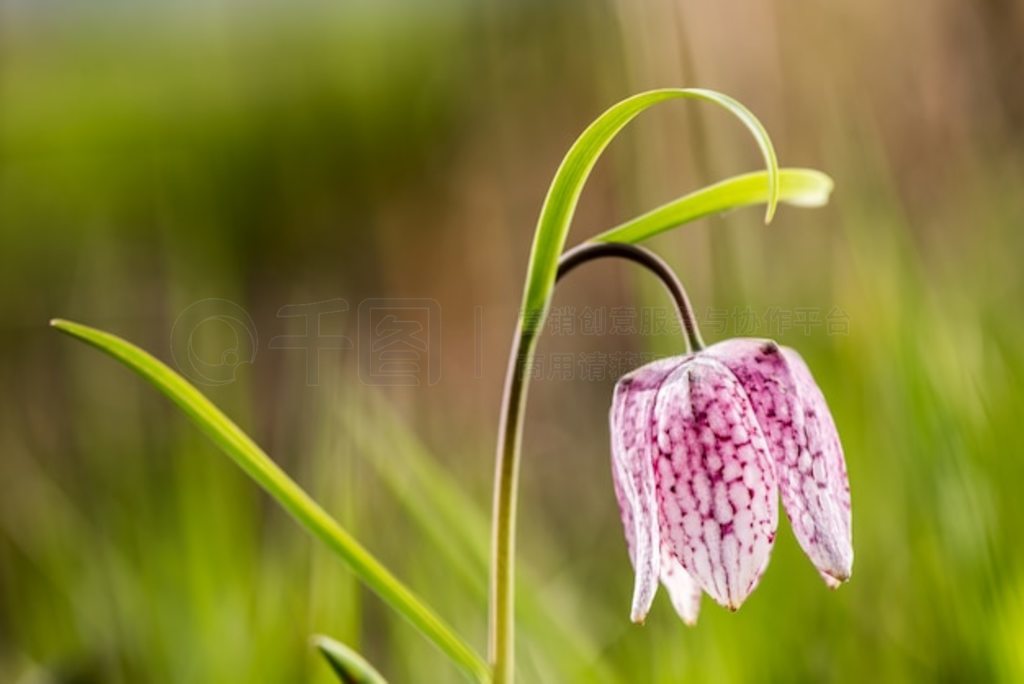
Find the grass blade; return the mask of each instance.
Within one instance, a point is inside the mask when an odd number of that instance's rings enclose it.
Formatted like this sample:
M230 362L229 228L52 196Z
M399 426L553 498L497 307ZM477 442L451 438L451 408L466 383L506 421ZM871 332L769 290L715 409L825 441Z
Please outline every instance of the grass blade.
M387 684L385 678L364 658L357 652L341 643L326 636L314 636L314 644L320 651L338 676L340 681L346 684Z
M480 656L469 646L430 608L417 597L301 488L247 435L199 391L165 364L140 348L114 335L84 325L62 320L52 320L51 326L110 355L140 375L174 402L217 446L229 456L308 531L339 555L362 581L425 635L443 652L477 681L486 681L490 678L489 668Z
M673 228L709 215L737 208L768 202L770 198L767 180L768 172L761 171L734 176L693 192L597 235L592 241L609 242L636 243ZM797 168L782 168L779 173L779 202L801 207L819 207L827 203L834 184L829 176L817 170Z
M443 467L438 458L398 416L394 407L381 396L371 395L365 409L359 404L338 413L338 418L354 437L353 454L373 469L396 499L409 513L408 518L415 523L468 592L482 599L486 598L486 574L489 552L487 511L481 509L451 472ZM544 664L556 671L555 681L587 681L593 684L611 684L620 681L602 658L603 646L591 638L585 621L594 615L595 609L586 598L576 595L555 614L545 593L550 580L521 565L518 583L519 602L517 613L521 638L535 647L534 653L543 652ZM569 606L576 604L589 606L587 618Z

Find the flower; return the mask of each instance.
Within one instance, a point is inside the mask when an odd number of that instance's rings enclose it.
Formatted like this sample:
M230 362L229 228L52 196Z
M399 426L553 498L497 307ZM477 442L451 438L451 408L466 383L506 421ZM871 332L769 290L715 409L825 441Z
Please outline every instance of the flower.
M724 341L693 354L654 361L623 377L616 386L611 413L613 480L636 578L631 613L632 621L641 622L650 609L659 581L665 586L676 610L687 625L696 622L702 589L722 605L735 611L755 588L766 567L776 534L779 493L799 544L832 589L850 577L853 562L849 487L842 449L831 414L806 364L796 352L768 340L742 338Z

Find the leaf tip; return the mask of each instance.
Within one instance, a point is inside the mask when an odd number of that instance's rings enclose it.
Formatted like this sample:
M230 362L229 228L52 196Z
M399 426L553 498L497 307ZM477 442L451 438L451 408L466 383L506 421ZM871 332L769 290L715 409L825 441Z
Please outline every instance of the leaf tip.
M51 318L48 323L49 327L53 328L72 337L83 338L82 332L85 326L66 319L58 318Z
M384 677L367 661L358 653L347 646L325 635L313 635L310 640L312 645L319 650L332 669L342 682L354 684L386 684Z
M835 187L835 182L830 176L822 172L819 172L821 179L821 187L820 192L822 199L822 205L827 204Z
M776 165L773 163L769 170L769 193L765 217L765 225L769 225L774 218L781 196L781 184L780 171Z
M58 318L51 318L48 323L49 327L53 328L59 331L74 336L76 324L69 320Z

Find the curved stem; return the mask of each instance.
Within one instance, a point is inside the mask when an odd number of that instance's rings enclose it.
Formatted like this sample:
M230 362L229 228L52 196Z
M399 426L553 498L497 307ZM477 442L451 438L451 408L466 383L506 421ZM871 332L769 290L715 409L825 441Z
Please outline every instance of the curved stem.
M694 352L701 350L704 346L695 319L692 307L682 284L668 265L659 257L649 250L635 245L622 243L584 243L564 253L559 261L556 282L580 265L599 258L614 257L626 259L645 267L659 278L672 296L682 328L685 332L690 350Z
M526 314L520 320L511 350L503 400L502 415L497 452L493 517L489 639L489 652L495 684L512 684L514 677L514 600L516 515L522 432L528 385L528 375L543 322L542 317ZM649 250L625 243L585 243L563 254L558 263L556 281L584 263L603 257L624 258L645 267L662 281L673 298L691 350L697 351L704 347L685 290L667 264Z

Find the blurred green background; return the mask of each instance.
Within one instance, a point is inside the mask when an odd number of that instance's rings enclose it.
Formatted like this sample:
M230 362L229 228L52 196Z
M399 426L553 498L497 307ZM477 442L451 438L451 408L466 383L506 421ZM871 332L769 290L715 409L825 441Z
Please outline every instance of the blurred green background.
M784 165L821 167L838 182L831 205L817 210L783 209L768 229L755 208L688 226L652 242L687 282L709 342L740 333L774 337L805 355L830 401L846 448L852 490L856 562L853 580L836 592L827 591L783 523L771 564L755 595L734 615L705 600L699 626L685 629L661 594L644 628L628 623L632 576L610 483L606 421L615 373L539 372L527 420L521 511L520 677L529 682L1024 681L1023 301L1024 293L1024 5L1013 1L862 2L431 2L95 2L1 0L0 16L0 680L15 682L328 682L332 677L308 642L321 631L357 647L394 682L459 681L459 675L428 643L363 589L154 391L114 362L45 328L58 315L111 330L171 362L184 351L173 327L211 297L245 309L258 343L214 317L186 324L185 351L227 377L200 386L363 541L483 650L490 481L501 385L535 217L551 175L576 134L606 107L639 89L694 84L733 94L763 118ZM713 108L679 102L644 115L613 144L584 194L571 243L718 177L760 167L757 151L742 127ZM679 352L683 342L672 333L586 334L583 321L596 311L666 312L665 296L644 276L613 262L584 269L560 287L555 309L574 328L544 337L541 359L626 358ZM359 358L373 331L360 324L359 305L369 298L416 298L436 301L441 343L430 347L419 386L381 386ZM339 299L349 308L320 318L320 334L345 336L353 348L309 354L276 336L303 334L305 322L280 308Z

